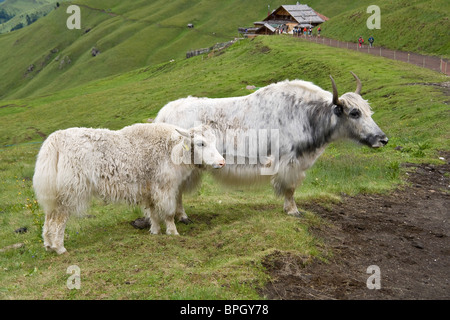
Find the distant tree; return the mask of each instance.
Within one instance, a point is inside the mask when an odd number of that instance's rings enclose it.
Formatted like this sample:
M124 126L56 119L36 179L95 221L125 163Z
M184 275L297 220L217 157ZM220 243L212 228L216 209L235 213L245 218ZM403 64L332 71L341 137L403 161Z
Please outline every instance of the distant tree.
M3 23L9 20L15 16L8 14L8 12L4 9L0 9L0 23Z
M24 27L23 23L20 23L18 24L12 28L11 29L10 31L12 31L20 29Z
M38 21L39 15L38 13L31 13L29 16L27 13L26 18L27 25L29 25L36 21L37 19Z

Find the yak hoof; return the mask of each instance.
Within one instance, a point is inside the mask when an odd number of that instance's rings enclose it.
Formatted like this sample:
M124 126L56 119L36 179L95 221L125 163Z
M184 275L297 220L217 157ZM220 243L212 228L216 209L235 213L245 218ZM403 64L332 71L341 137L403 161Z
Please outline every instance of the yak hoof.
M293 216L297 218L303 218L305 215L305 211L297 211L295 212L288 212L287 214L291 216Z
M166 233L168 235L179 236L179 232L178 234L177 230L167 230Z
M55 252L59 255L66 253L68 254L68 251L63 247L61 248L53 247L49 245L45 245L45 247L44 247L47 252Z
M184 218L180 218L179 221L180 222L187 225L193 223L193 222L190 218L186 217L182 217Z
M66 249L63 247L61 248L51 248L59 255L61 255L65 253L68 253Z

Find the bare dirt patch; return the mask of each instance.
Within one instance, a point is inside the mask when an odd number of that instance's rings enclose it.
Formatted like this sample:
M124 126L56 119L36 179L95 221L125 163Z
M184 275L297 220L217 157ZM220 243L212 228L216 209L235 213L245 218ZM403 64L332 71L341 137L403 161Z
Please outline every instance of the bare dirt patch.
M448 163L444 165L407 165L411 170L408 176L409 185L384 195L362 195L344 198L343 202L330 207L312 203L302 207L314 212L329 223L318 229L310 226L310 231L324 241L324 250L330 250L333 254L327 263L318 260L306 261L296 255L276 252L266 258L263 263L273 280L259 292L269 299L450 299L450 245L449 241L450 225L450 195L449 191L450 153L446 152L443 156ZM366 283L371 274L367 274L367 268L372 265L380 267L381 289L368 289Z

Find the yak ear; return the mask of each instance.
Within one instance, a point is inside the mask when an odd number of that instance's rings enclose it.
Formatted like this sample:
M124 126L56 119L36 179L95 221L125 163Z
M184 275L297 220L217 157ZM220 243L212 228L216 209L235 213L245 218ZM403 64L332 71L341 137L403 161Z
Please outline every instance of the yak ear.
M342 116L343 112L343 108L342 105L336 105L333 110L334 114L339 117Z
M190 135L188 131L177 129L175 129L180 135L185 137L186 138L190 138Z
M183 149L186 151L190 151L190 144L191 138L189 132L187 131L176 129L175 129L183 138L184 136L183 143Z

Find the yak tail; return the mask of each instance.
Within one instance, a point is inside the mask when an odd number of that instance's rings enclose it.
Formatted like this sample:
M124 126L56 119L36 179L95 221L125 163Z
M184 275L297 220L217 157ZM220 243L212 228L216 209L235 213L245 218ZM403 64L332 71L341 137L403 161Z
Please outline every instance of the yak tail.
M43 208L46 214L50 213L57 207L57 176L59 153L57 146L57 140L54 134L51 134L44 142L38 154L33 179L33 186L38 202Z

